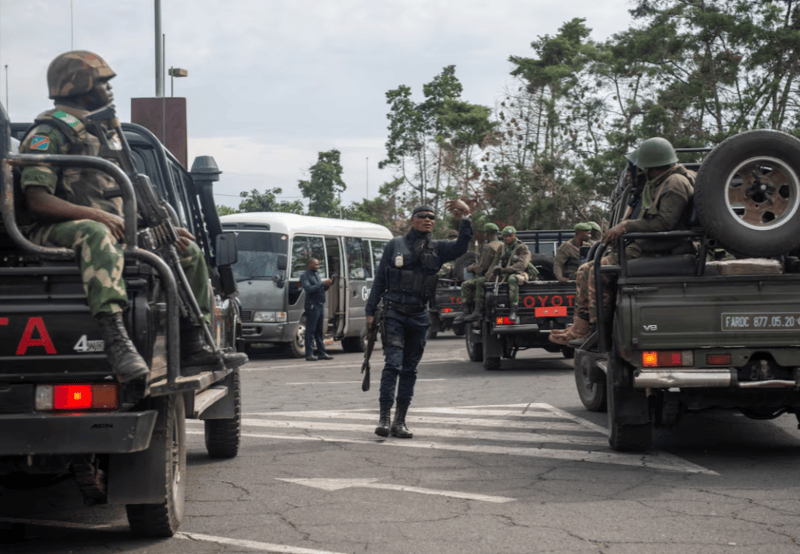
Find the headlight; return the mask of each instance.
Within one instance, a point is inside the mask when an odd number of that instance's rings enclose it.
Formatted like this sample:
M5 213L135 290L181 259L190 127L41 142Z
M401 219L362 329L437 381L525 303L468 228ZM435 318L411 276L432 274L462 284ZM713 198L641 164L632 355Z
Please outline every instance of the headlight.
M253 320L255 322L276 322L276 315L274 311L258 311L260 312L255 312Z

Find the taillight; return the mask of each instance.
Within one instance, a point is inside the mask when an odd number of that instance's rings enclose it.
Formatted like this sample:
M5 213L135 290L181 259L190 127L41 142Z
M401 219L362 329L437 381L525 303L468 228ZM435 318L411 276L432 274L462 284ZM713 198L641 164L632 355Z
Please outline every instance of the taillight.
M73 384L51 385L37 385L35 393L35 410L40 411L77 411L100 410L116 410L119 406L118 384L114 383L106 384Z
M516 321L511 319L508 317L497 317L496 320L496 324L499 325L512 325L516 324Z
M646 351L642 353L642 363L643 367L689 367L694 365L693 351Z
M442 312L445 313L451 313L452 311L452 309L450 308L443 308Z
M732 361L732 354L708 354L706 357L706 361L707 365L723 365L727 366L731 365Z

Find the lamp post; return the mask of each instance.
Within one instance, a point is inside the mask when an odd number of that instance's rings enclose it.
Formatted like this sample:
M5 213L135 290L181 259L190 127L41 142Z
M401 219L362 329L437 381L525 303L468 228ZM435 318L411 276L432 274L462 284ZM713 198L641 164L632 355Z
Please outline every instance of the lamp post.
M171 97L174 97L174 78L177 77L179 78L188 76L188 70L179 68L169 67L168 73L171 78Z

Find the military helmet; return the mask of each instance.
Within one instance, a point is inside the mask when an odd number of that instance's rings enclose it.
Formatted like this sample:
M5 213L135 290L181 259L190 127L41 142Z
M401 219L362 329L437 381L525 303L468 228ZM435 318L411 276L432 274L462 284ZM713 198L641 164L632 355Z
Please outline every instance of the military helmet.
M483 228L484 233L491 232L498 232L500 231L499 227L495 224L490 222L491 223L486 223Z
M635 166L638 166L639 150L639 148L637 148L632 151L626 154L625 156L628 161Z
M600 232L602 232L602 228L597 223L593 221L589 221L588 224L591 228L593 230Z
M459 235L459 231L458 231L454 229L451 229L447 231L447 238L450 239L457 239Z
M591 231L592 227L588 224L590 223L580 222L575 225L574 228L575 231Z
M512 226L506 226L502 231L502 235L504 236L509 235L516 234L516 229Z
M104 59L98 55L88 51L79 50L64 53L56 57L51 63L48 69L47 77L49 92L49 98L54 99L76 96L90 92L94 87L97 81L112 78L116 75Z
M677 163L677 156L670 142L663 138L659 137L655 137L646 140L641 144L638 150L638 158L636 164L640 168L645 169L670 165Z

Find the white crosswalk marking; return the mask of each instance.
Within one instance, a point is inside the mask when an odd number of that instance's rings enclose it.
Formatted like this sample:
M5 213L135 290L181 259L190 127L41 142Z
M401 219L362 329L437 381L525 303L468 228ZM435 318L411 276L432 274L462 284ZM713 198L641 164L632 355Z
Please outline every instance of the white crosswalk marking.
M488 454L499 454L570 461L610 464L691 473L717 474L712 471L665 452L650 452L642 454L625 454L612 451L608 445L606 429L550 405L538 403L517 405L452 408L431 408L415 407L407 420L415 435L414 439L381 438L374 435L376 420L375 410L273 412L247 413L243 418L243 439L278 440L313 441L373 445L377 448L422 448ZM189 434L203 434L199 421L189 420Z

